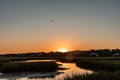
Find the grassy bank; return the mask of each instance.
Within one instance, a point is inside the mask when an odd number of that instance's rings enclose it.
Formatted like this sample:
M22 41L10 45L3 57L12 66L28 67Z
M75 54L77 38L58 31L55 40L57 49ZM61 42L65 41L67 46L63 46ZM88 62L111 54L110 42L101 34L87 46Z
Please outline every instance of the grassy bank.
M99 71L99 72L91 74L81 75L73 75L73 77L72 78L67 76L67 78L66 76L64 80L120 80L120 72L103 72Z
M56 59L58 58L50 57L0 57L0 62L4 62L15 61L19 61L32 60L40 60L43 59L41 60L46 59Z
M95 59L91 60L87 59L89 60L78 60L76 63L76 65L80 67L81 68L93 70L95 72L93 74L89 74L79 75L74 75L71 77L67 76L67 78L66 76L64 80L120 80L120 60L93 60Z
M80 60L120 60L120 57L77 57L70 56L66 57L0 57L0 62L4 62L15 61L20 61L29 60L33 60L46 59L58 59L63 62L74 62Z
M93 70L98 70L96 71L100 70L111 71L115 71L120 70L120 60L80 60L76 62L76 65L82 68Z
M55 62L53 61L49 61L51 62L7 62L1 63L0 68L0 72L5 73L20 72L49 72L56 71L57 70L59 65Z

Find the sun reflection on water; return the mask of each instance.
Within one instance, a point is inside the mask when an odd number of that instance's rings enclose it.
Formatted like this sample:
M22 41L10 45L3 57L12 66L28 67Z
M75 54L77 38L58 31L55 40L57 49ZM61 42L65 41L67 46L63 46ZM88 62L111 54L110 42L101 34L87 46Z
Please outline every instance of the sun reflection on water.
M94 71L87 70L77 67L75 63L68 63L56 62L59 64L63 64L59 67L66 68L65 70L58 70L58 72L57 73L53 72L49 73L51 72L47 73L22 73L19 75L13 74L15 75L11 74L8 76L4 78L0 79L1 80L64 80L64 78L70 76L68 77L72 77L74 75L79 75L88 74L92 74L93 72ZM37 61L35 62L44 61L52 61L50 60L30 60L29 63L30 61L34 62ZM52 77L42 77L42 75L50 75L53 74L55 75ZM51 60L54 61L56 60ZM60 73L62 74L57 74ZM3 76L5 76L4 74ZM21 76L22 74L22 78Z

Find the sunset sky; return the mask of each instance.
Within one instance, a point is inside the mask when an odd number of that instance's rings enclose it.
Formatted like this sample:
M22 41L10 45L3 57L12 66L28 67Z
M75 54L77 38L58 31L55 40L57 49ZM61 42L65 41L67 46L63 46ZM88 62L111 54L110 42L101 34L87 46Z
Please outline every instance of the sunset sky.
M31 52L35 52L46 51L44 52L53 51L57 51L62 48L65 48L69 50L77 50L92 49L111 48L109 49L116 48L120 48L120 0L0 0L0 53L12 53Z

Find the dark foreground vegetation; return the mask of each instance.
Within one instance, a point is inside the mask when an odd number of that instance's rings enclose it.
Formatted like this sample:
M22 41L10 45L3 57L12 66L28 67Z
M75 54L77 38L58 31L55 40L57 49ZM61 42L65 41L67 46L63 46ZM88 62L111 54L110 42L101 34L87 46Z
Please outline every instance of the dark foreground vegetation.
M0 72L5 73L21 72L52 72L57 70L59 65L55 62L53 61L49 61L51 62L6 62L2 63L1 61L0 66Z
M120 60L80 60L76 62L76 65L82 68L93 70L96 71L94 70L98 71L102 71L100 70L104 71L102 70L109 71L116 71L120 70Z
M103 71L105 72L100 71L92 74L80 75L73 75L73 77L72 78L67 76L64 80L120 80L120 72L107 72Z
M91 74L77 75L73 75L73 77L72 78L67 76L65 79L66 80L120 80L120 60L80 60L76 62L77 66L81 67L79 68L89 69L95 71Z

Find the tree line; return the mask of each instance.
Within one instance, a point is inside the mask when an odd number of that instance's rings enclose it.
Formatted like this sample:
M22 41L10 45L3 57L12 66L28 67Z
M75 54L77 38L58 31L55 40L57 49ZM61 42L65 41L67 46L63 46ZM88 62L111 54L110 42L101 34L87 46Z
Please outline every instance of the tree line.
M36 52L26 53L21 53L17 54L19 53L7 54L1 54L0 56L4 57L2 56L7 57L56 57L54 58L60 57L64 57L68 55L71 55L75 57L89 57L91 53L94 53L99 55L99 57L111 57L112 55L118 53L116 54L120 54L120 49L100 49L94 50L96 49L93 49L89 50L83 50L69 51L64 53L62 52L38 52L34 53Z

